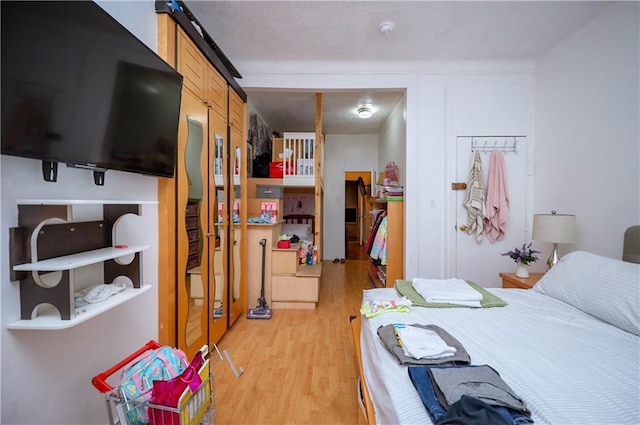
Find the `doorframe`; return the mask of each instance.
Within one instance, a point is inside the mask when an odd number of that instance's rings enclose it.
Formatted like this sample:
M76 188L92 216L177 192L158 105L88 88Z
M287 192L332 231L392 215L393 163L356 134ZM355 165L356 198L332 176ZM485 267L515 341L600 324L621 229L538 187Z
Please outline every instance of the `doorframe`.
M365 239L366 227L365 229L366 218L371 209L371 205L367 201L371 194L366 195L362 195L358 189L356 189L357 193L356 226L356 231L358 235L358 245L363 247L363 240ZM367 171L345 171L344 176L345 188L347 181L357 182L360 177L363 180L365 187L371 187L371 170ZM345 231L344 237L345 241L345 257L346 259L348 250L346 232L346 221L343 224ZM346 209L346 197L343 201ZM345 192L342 196L346 196Z

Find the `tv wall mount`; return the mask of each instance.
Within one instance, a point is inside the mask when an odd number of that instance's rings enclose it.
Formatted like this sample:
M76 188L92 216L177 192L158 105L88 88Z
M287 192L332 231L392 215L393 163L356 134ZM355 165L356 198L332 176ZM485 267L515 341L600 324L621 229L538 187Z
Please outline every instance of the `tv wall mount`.
M47 182L57 182L58 162L46 160L42 160L42 169L43 179ZM98 186L104 186L106 169L97 169L90 167L86 167L67 164L68 167L88 169L93 171L93 176L94 184Z

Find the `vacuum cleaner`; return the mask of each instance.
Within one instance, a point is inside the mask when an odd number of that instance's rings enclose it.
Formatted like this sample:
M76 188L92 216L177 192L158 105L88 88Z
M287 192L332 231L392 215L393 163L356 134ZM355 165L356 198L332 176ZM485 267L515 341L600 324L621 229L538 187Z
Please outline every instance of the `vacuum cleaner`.
M266 245L267 239L261 239L260 243L262 246L262 274L261 291L260 296L257 300L259 305L254 309L250 309L247 315L248 319L271 319L271 309L269 309L266 302L265 293L265 265Z

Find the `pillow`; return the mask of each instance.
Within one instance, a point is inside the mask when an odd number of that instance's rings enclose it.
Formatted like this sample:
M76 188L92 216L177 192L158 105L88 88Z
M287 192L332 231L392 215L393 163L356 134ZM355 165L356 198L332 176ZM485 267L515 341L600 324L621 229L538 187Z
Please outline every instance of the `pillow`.
M640 336L640 264L626 262L582 251L576 251L566 255L539 280L533 290L560 300L619 328Z
M286 223L282 223L282 233L286 234L290 237L294 235L298 236L300 240L313 242L313 235L311 231L311 224Z

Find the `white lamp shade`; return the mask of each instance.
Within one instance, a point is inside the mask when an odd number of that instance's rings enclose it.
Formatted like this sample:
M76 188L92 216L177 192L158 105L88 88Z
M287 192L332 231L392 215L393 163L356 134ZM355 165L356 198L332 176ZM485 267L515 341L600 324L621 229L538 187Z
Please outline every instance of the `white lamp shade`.
M557 243L574 243L576 240L576 216L567 214L534 214L532 239L540 242Z

